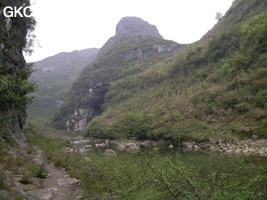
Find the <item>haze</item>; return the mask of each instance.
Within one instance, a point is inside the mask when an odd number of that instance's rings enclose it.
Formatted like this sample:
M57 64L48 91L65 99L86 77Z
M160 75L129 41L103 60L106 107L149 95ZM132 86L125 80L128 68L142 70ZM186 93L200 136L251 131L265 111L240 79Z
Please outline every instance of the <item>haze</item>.
M156 25L160 33L165 39L172 40L179 43L191 43L198 40L209 30L216 24L215 15L217 11L223 14L228 10L232 3L232 0L166 0L162 1L156 0L101 0L94 1L90 0L32 0L32 4L33 15L36 18L37 24L34 34L36 35L37 41L33 55L25 57L28 62L37 61L61 52L66 52L88 48L101 48L106 41L111 37L115 35L115 29L116 25L122 17L129 16L136 16L141 18L151 24ZM42 48L38 47L39 42Z

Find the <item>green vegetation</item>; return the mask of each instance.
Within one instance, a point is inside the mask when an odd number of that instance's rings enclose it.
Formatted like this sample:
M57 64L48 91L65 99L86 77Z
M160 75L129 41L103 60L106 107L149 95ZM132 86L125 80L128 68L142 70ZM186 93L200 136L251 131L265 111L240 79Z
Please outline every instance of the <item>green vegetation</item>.
M44 137L43 134L32 133L37 127L31 125L27 130L27 136L31 145L39 145L44 151L50 160L52 160L57 166L66 168L70 175L81 180L86 199L111 199L115 197L121 199L208 199L253 199L258 200L266 198L267 192L265 187L266 183L266 170L260 167L248 157L230 156L221 156L214 154L178 151L180 152L154 148L143 150L138 154L131 154L124 152L116 152L118 156L103 156L103 152L100 150L89 151L86 155L81 155L77 153L69 154L63 153L64 148L68 147L67 142L59 138Z
M67 116L71 113L74 113L75 105L79 104L83 104L83 98L85 98L91 85L106 84L115 83L123 79L127 79L136 74L143 72L157 64L161 60L166 60L169 56L182 50L186 46L177 44L171 41L167 41L159 38L149 36L144 38L139 36L131 37L124 35L116 35L107 42L101 49L96 59L92 63L82 70L81 74L72 86L72 88L65 102L55 115L52 121L53 125L58 128L64 128ZM173 50L170 52L166 51L159 54L157 48L152 45L163 45ZM104 98L105 93L103 90L103 97ZM101 104L101 102L96 102L96 104Z
M127 70L140 69L137 73L131 73L127 76L121 76L118 80L114 80L105 96L104 111L102 115L93 119L84 132L89 136L104 138L136 137L138 139L148 138L157 140L162 139L177 141L192 139L197 140L204 140L213 137L230 139L234 137L250 137L254 134L266 139L267 133L267 96L266 92L267 86L266 72L267 60L267 13L266 9L267 5L265 1L254 0L248 1L235 1L233 6L211 31L198 42L190 45L181 52L162 59L151 58L142 63L129 63L120 67L120 72L125 65ZM104 79L108 79L105 74L109 74L109 68L102 71L103 67L86 73L89 68L84 70L84 74L74 86L75 90L79 90L77 86L85 80L90 80L91 75L95 77L105 75ZM114 70L115 74L120 75L112 66L110 71ZM97 62L103 61L100 56ZM237 17L236 21L230 21ZM104 62L101 66L106 66ZM237 12L238 9L243 11Z
M44 179L47 175L47 171L44 169L44 165L40 165L35 163L32 158L30 152L27 152L28 154L21 149L19 151L17 144L11 143L7 140L6 139L4 143L1 139L0 142L0 150L1 148L0 155L0 190L5 190L9 192L11 196L7 199L18 199L16 200L24 199L22 195L18 194L14 189L12 184L15 179L19 180L23 184L32 184L32 178L35 177ZM21 177L20 180L14 177ZM12 152L9 151L12 147ZM12 182L11 184L11 180L13 180Z
M26 64L22 54L22 51L30 53L32 47L29 42L28 39L32 41L33 37L26 38L26 34L31 35L31 34L35 27L35 21L33 17L26 18L20 17L12 18L12 20L6 20L2 14L0 17L0 42L1 46L0 51L0 139L4 139L8 144L15 138L11 136L11 129L16 125L22 127L23 125L23 114L27 115L25 112L27 104L32 101L33 97L32 93L35 91L35 84L28 80L29 77L32 72L31 64ZM4 0L0 0L0 8L2 11L4 7L18 4L18 2L12 2ZM30 5L29 0L21 0L20 3L26 6ZM31 12L28 8L26 12Z
M13 70L11 67L7 66L1 66L0 71L0 105L1 103L0 111L3 112L7 111L10 109L14 109L18 110L21 109L25 109L26 105L33 100L33 96L28 94L35 92L35 87L34 83L28 81L28 79L31 73L32 73L32 69L30 65L26 65L24 69Z
M46 178L48 173L47 170L44 169L44 165L42 164L43 165L38 165L38 164L31 162L33 163L27 163L26 166L27 171L24 172L21 180L19 181L23 184L28 184L32 183L31 179L29 178L34 177L35 177L39 178L44 179Z
M184 140L206 140L210 137L230 139L234 137L250 137L255 134L263 138L267 137L267 97L266 93L267 87L266 71L267 59L267 8L267 1L257 0L240 0L234 2L232 7L225 16L221 18L215 28L211 31L198 42L187 46L177 45L177 50L160 54L151 54L151 46L158 44L169 45L176 45L175 43L151 37L143 37L132 38L124 35L116 36L103 47L95 61L83 70L78 80L74 83L69 97L54 118L54 123L64 126L56 120L60 120L73 111L82 99L91 82L110 82L109 88L102 106L103 113L90 122L84 132L88 136L100 138L126 138L164 140L171 140L178 143ZM70 145L64 140L51 134L56 132L44 122L29 121L25 130L30 146L26 153L34 153L33 145L38 145L56 166L66 168L71 176L81 179L86 198L91 199L175 199L252 199L259 200L267 198L266 183L266 168L262 169L249 157L227 156L189 152L175 151L152 148L135 155L117 151L117 156L103 156L102 151L89 151L85 158L79 154L65 154L64 149ZM8 156L8 148L0 152L0 159L4 158L4 169L9 168L15 172L22 164L26 172L22 182L27 183L30 176L45 177L46 173L43 167L21 159ZM148 57L140 59L135 52L142 48ZM2 180L0 187L8 191L8 185Z

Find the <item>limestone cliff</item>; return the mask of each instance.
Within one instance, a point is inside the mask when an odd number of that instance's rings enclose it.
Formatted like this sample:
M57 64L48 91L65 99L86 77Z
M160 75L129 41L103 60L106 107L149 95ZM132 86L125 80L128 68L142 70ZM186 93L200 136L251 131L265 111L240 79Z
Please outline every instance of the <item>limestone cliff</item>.
M28 71L26 74L27 68L22 52L26 45L26 36L28 31L33 29L35 21L31 18L21 17L16 17L8 18L3 15L3 10L5 6L18 7L27 5L30 2L23 0L13 0L15 1L2 0L0 3L0 70L0 80L1 86L0 95L1 99L0 116L0 137L15 139L18 143L23 143L25 139L23 133L23 128L26 117L26 111L25 113L27 97L25 97L27 94L27 81Z
M43 118L48 118L54 115L57 109L63 104L72 84L79 74L83 68L90 64L95 58L99 50L95 48L89 48L91 49L77 50L70 52L62 52L53 56L44 59L34 63L33 67L34 71L31 76L30 79L37 83L38 87L38 91L35 92L35 98L33 102L28 106L27 110L29 119L34 119L43 120Z
M123 34L134 36L152 36L160 38L162 38L162 36L160 35L158 30L156 26L154 25L152 25L145 21L140 18L136 17L125 17L120 20L116 27L116 35Z
M94 62L93 62L83 70L78 79L73 85L70 96L62 106L62 107L56 114L52 122L55 127L66 129L69 131L82 131L91 120L96 116L100 115L103 111L103 105L106 101L105 95L109 90L111 84L121 79L139 72L146 68L136 70L134 66L138 63L144 63L148 61L148 58L177 50L183 48L184 46L171 41L164 40L158 31L156 27L136 17L125 17L119 22L116 28L116 35L110 38L100 50L97 57Z

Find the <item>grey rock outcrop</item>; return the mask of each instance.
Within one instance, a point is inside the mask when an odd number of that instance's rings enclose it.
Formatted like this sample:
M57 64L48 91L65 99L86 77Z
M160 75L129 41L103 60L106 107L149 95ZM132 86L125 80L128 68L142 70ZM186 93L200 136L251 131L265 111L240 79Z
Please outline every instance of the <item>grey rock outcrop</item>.
M139 36L137 35L144 36L154 36L160 38L162 38L162 36L160 35L158 30L156 26L150 24L146 21L142 20L141 18L135 17L125 17L120 20L116 27L116 35L123 34L134 36Z
M97 82L91 81L91 82L88 86L87 91L88 92L80 95L82 96L80 100L76 105L73 113L67 116L66 125L68 131L73 130L77 132L82 131L88 123L90 121L96 116L100 115L102 111L101 110L101 105L103 104L105 95L108 90L108 88L110 84L109 82Z

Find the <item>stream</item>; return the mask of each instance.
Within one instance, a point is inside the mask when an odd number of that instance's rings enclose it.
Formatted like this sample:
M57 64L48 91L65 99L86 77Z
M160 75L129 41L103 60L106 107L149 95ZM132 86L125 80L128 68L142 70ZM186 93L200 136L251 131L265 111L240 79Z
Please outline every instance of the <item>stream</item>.
M129 153L127 151L127 147L136 146L134 145L140 146L140 151L149 151L152 149L157 149L158 152L167 156L174 156L178 154L181 155L181 159L187 160L188 159L195 160L195 161L208 159L209 161L213 159L217 164L222 166L227 165L227 161L231 158L237 160L246 157L247 162L254 164L256 166L264 168L267 170L267 157L265 156L254 155L234 154L214 152L208 150L200 149L195 149L178 146L172 146L171 149L169 145L163 145L155 143L141 142L138 144L130 140L122 141L110 141L98 139L97 140L83 139L79 140L73 139L69 139L72 148L79 148L83 155L86 156L96 151L104 153L108 148L116 152ZM81 149L89 145L89 150L81 151ZM100 144L103 144L103 146L95 147Z
M71 147L68 149L68 153L72 152L77 152L83 156L94 162L93 158L97 157L105 161L107 157L106 151L112 151L112 156L115 160L111 160L110 166L115 163L121 163L116 160L121 159L131 159L138 162L145 163L146 159L151 159L151 161L156 161L155 166L162 165L158 170L163 170L170 174L174 172L168 169L169 165L178 166L181 164L184 166L189 166L190 170L197 170L199 176L197 180L207 179L211 176L215 183L220 175L226 174L231 181L228 183L233 185L238 190L242 190L242 181L245 183L250 181L261 169L261 176L266 176L260 182L253 186L257 190L262 191L265 195L263 199L267 196L266 186L267 184L267 157L263 156L236 154L219 153L201 149L193 149L157 143L156 142L146 141L139 142L127 140L123 141L97 140L89 140L84 139L80 140L71 139L70 142ZM236 180L241 186L237 186L233 180ZM166 176L175 177L176 175L165 174ZM116 166L111 166L111 170L117 169ZM130 151L129 149L133 150L135 151ZM166 199L170 199L168 196Z

